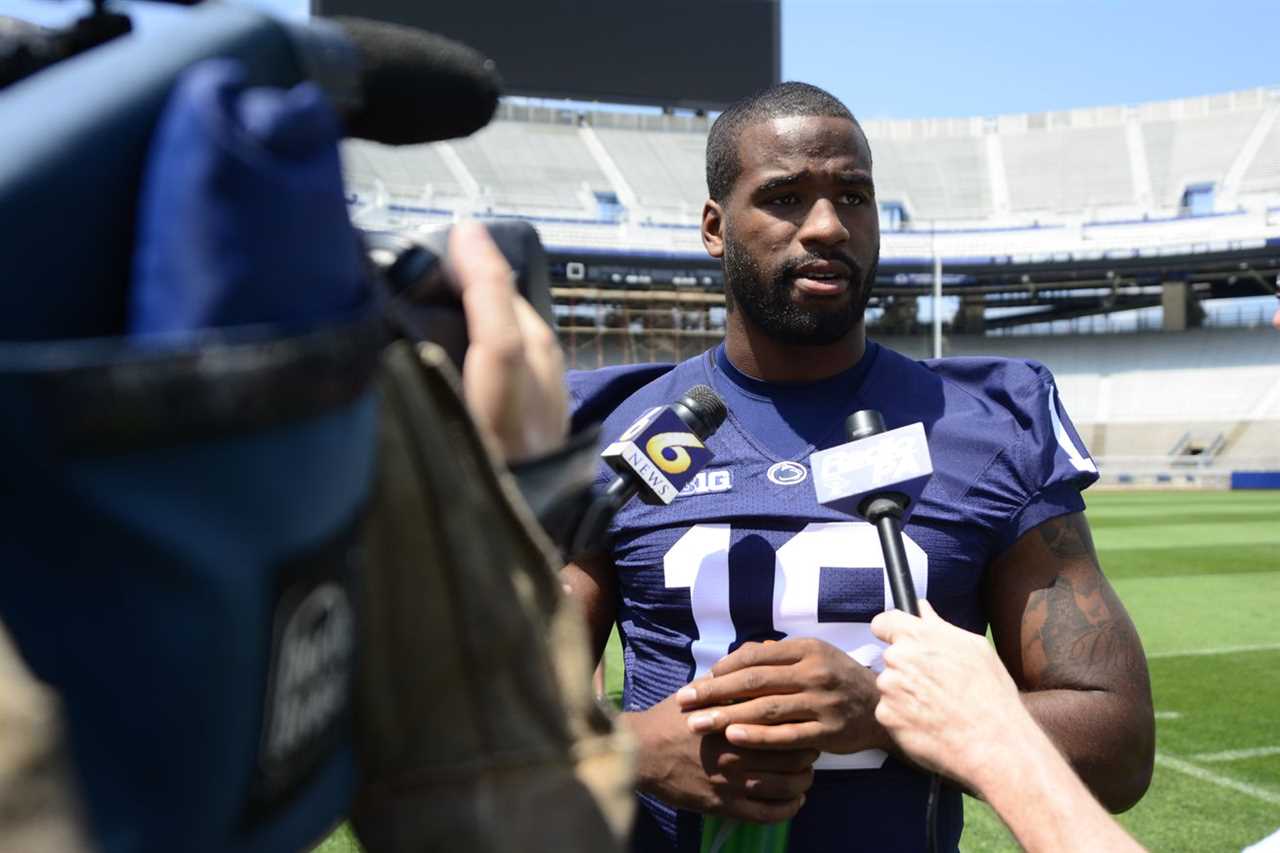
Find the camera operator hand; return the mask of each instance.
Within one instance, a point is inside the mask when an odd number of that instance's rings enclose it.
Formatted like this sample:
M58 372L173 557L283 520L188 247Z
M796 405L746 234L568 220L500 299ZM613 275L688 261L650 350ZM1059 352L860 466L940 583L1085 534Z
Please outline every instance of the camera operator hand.
M462 222L452 229L449 241L449 256L454 280L460 290L470 343L463 364L463 385L466 402L478 424L491 436L509 464L551 452L562 445L568 432L568 405L562 353L555 333L515 290L513 271L482 225L475 222Z

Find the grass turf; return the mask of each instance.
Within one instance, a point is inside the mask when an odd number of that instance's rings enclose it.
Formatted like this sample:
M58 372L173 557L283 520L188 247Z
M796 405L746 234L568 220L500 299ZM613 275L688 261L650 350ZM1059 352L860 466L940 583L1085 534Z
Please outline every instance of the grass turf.
M1280 492L1090 492L1088 514L1101 562L1138 627L1149 657L1157 719L1158 762L1152 786L1143 801L1119 819L1146 847L1159 851L1237 851L1280 828L1280 751L1280 737ZM1019 849L984 803L966 798L966 830L960 847L968 853ZM607 690L615 699L621 691L622 655L615 634L606 652ZM318 853L352 853L360 848L344 826L317 849Z

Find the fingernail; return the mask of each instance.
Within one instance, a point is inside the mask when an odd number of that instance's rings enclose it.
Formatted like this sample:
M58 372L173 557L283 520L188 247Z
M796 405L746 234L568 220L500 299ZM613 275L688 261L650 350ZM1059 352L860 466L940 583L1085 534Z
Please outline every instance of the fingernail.
M744 733L742 727L738 725L732 725L727 727L724 734L725 734L726 739L732 740Z
M688 723L691 730L695 732L701 732L709 729L713 727L715 719L715 713L699 713L689 717Z
M676 695L679 702L684 703L688 703L696 701L697 697L697 689L690 686L685 686L678 691Z

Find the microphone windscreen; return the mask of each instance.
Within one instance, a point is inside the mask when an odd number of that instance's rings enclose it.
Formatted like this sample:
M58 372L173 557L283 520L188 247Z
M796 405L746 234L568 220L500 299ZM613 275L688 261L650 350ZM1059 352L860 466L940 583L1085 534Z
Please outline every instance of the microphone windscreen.
M705 439L715 432L723 423L727 415L727 406L712 388L703 383L690 388L682 398L680 402L694 413L699 422L694 429L699 438Z
M341 15L332 19L355 45L362 61L361 86L364 104L346 117L347 135L393 145L414 144L466 136L486 125L496 109L502 84L493 62L472 48L458 42L411 27Z

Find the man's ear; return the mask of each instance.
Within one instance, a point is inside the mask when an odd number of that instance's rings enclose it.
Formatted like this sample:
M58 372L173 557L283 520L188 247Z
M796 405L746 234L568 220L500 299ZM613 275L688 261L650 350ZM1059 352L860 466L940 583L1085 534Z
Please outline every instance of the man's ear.
M723 240L724 216L720 204L713 200L709 199L705 202L702 213L701 230L702 241L706 250L710 256L717 259L723 257Z

